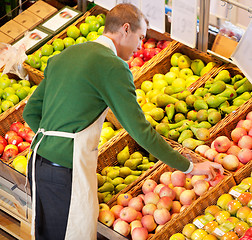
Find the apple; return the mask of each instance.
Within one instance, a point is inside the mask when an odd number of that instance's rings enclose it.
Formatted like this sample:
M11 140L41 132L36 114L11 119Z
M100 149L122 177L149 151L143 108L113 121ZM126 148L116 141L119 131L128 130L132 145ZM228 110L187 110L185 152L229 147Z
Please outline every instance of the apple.
M21 152L22 152L30 147L30 143L26 142L21 142L16 146L18 147L18 151Z
M171 200L174 200L176 196L176 194L174 190L167 186L163 186L165 187L162 187L159 193L160 198L165 197L163 196L167 196L171 198Z
M217 212L214 216L216 220L218 223L218 224L222 224L223 223L231 216L229 212L227 211L223 211L225 210Z
M193 187L191 182L191 178L186 178L185 188L188 190L192 189Z
M186 178L185 173L184 173L181 171L177 170L177 171L172 172L171 177L171 182L174 187L184 187L186 180Z
M214 161L215 162L221 164L222 164L224 157L228 155L225 153L219 153L215 156Z
M231 143L229 139L225 136L220 136L216 138L215 141L214 146L217 152L221 152L224 153L228 150L231 145Z
M142 210L142 214L145 215L153 215L155 210L157 209L157 206L156 205L151 203L152 204L147 204L143 206Z
M243 206L239 208L236 213L236 217L240 219L241 220L246 222L247 219L249 215L252 211L248 206Z
M145 195L146 194L149 192L153 192L156 186L157 186L157 182L151 179L147 179L147 181L146 179L142 186L142 191Z
M158 209L163 208L167 208L165 209L170 210L172 207L172 199L170 197L166 196L163 197L162 196L157 204L157 207Z
M222 182L222 180L224 177L225 176L219 173L215 176L215 178L214 179L209 181L210 186L213 187L217 185L221 180Z
M159 184L155 187L154 192L155 193L159 194L161 189L165 186L165 185L161 183Z
M23 138L24 140L27 135L27 133L31 131L32 130L28 127L21 127L18 132L17 135Z
M239 121L236 126L236 128L238 128L242 126L242 123L245 121L243 119L239 120Z
M211 205L209 206L204 210L204 214L205 214L209 213L214 216L217 212L221 211L221 208L219 206L215 205Z
M205 156L205 152L209 149L211 148L209 146L204 144L205 145L200 145L195 148L195 152L199 154L204 157Z
M236 156L232 155L228 155L224 157L222 161L222 165L226 170L233 171L237 170L237 169L239 166L239 160Z
M157 224L156 224L153 216L151 215L145 215L141 220L141 222L144 228L145 227L148 231L148 232L152 232L157 226Z
M129 223L135 220L137 216L137 212L134 208L130 207L124 207L120 212L120 219Z
M120 194L117 199L117 204L125 207L128 206L129 201L133 198L131 194L125 193L127 194Z
M132 233L135 228L139 228L143 226L142 225L141 220L135 220L131 222L130 225L131 231L130 229L131 235Z
M145 204L149 204L151 203L156 205L160 199L159 195L157 193L151 192L149 192L145 194L144 198L144 202Z
M14 131L7 131L4 138L8 141L8 139L14 136L17 136L17 133Z
M5 148L7 144L8 144L4 137L0 136L0 144L2 144Z
M237 198L240 203L244 206L246 206L248 203L252 198L252 193L248 192L243 192L243 194L242 192L238 198Z
M248 135L252 137L252 129L250 129L248 133Z
M143 47L148 49L149 48L155 48L156 46L156 40L157 39L152 38L148 39L144 44Z
M236 146L238 145L234 145L232 146L228 149L226 153L229 155L234 155L238 157L238 154L240 151L241 150L240 147Z
M180 196L182 192L186 190L186 188L182 187L174 187L173 190L174 191L176 196L175 197L176 200L180 200Z
M237 237L242 237L249 228L249 225L245 222L241 221L237 223L234 229L234 232L239 236Z
M159 181L161 181L159 182L165 185L169 185L171 182L171 176L172 172L165 172L161 174L160 179Z
M195 224L190 223L186 224L183 228L182 233L186 238L191 239L191 237L192 233L198 228L194 225Z
M8 144L12 144L17 146L19 143L23 142L23 139L19 136L17 135L13 135L13 136L8 137Z
M122 220L120 221L119 221L114 225L113 230L121 234L126 237L129 235L130 231L130 227L129 223L126 222Z
M186 190L182 192L179 199L181 204L184 205L189 205L196 199L196 195L194 191L195 190Z
M8 162L10 159L18 155L18 149L16 148L6 148L11 145L7 145L5 148L1 157L3 160Z
M9 130L11 131L15 131L14 132L18 133L19 129L24 126L23 125L22 123L17 121L17 122L12 123Z
M176 53L174 53L171 57L171 65L174 67L178 67L178 59L181 55L182 57L182 54L178 52Z
M204 155L204 157L211 161L214 161L215 158L218 153L215 149L210 148L207 150L206 151Z
M242 122L241 127L247 131L248 132L251 128L252 130L252 120L248 119L246 119Z
M193 73L191 69L189 68L184 68L180 70L179 74L179 78L182 78L186 80L188 77L193 76Z
M143 201L141 197L134 197L129 201L128 206L135 209L137 211L141 211L143 207L144 206Z
M247 132L244 128L240 127L236 127L233 131L232 129L231 136L231 137L234 142L238 142L241 137L248 134L247 133Z
M238 210L238 209L242 207L242 204L237 200L232 200L228 202L227 205L227 210L231 215L235 215Z
M193 189L195 193L199 196L201 196L206 192L207 192L210 186L208 182L205 180L199 180L195 182Z
M190 66L192 70L194 73L195 74L199 76L200 76L200 73L204 66L205 66L204 62L200 59L194 59L193 61L192 59L191 65L192 66Z
M103 210L105 211L100 211L99 214L98 220L107 226L110 227L112 226L115 219L114 214L109 210Z
M132 232L132 240L144 240L148 239L148 230L146 228L142 227L136 227L138 228L134 228Z
M64 47L67 48L75 44L75 40L73 38L69 37L65 37L63 40L64 44Z
M252 150L247 148L244 148L240 150L238 154L238 158L241 163L245 164L249 162L251 159L252 161Z
M132 60L130 66L131 64L131 67L137 66L141 67L144 63L143 59L139 57L137 57Z
M231 231L230 231L226 233L220 238L223 240L232 240L230 239L234 240L238 240L239 238L235 232Z
M191 179L191 183L194 188L195 183L199 180L205 180L206 179L206 175L193 175Z
M252 120L252 111L251 111L246 115L246 119Z
M191 60L187 55L183 55L179 57L177 61L178 67L181 69L185 68L189 68L191 64Z
M159 42L158 40L156 47L162 49L166 48L170 43L170 41L164 40L160 40Z
M175 214L180 212L181 207L182 207L180 202L178 201L173 201L171 211L170 209L171 214Z
M166 209L166 208L162 208L160 209L156 209L153 216L154 216L154 219L157 224L161 224L162 225L169 221L171 218L171 216L169 210Z
M205 238L203 237L206 237L208 235L206 231L202 229L197 229L192 233L191 238L193 240L201 240Z
M5 148L5 147L1 142L0 144L0 156L1 156Z
M248 135L244 135L246 136L243 136L239 139L238 144L239 147L241 148L245 148L252 149L252 137Z
M99 206L99 211L110 210L110 207L105 203L100 203Z
M149 49L144 49L143 55L143 59L144 61L148 61L149 60L157 54L155 49L151 48L147 48Z
M114 205L110 210L114 215L116 219L120 217L120 212L123 208L123 206L121 205Z
M136 220L140 220L141 221L143 215L142 212L137 211L137 215Z
M231 195L227 193L226 194L222 194L218 199L217 202L217 206L218 206L224 210L228 209L227 208L227 203L232 200L233 200L233 199L232 195Z

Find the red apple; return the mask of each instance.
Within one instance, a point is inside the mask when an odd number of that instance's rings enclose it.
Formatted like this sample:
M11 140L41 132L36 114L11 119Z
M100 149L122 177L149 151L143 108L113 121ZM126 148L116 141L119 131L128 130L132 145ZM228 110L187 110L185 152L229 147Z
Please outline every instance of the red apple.
M251 111L246 115L246 119L252 120L252 111Z
M224 175L223 175L219 173L220 174L217 174L215 178L213 180L209 181L210 186L214 187L215 186L224 178Z
M169 185L171 182L171 176L172 172L165 172L161 174L160 179L160 183L164 184L165 185Z
M238 158L241 163L245 164L249 162L251 159L252 161L252 150L247 148L244 148L240 150L238 154Z
M215 149L210 148L207 150L206 151L204 155L204 157L211 161L214 161L214 159L218 153Z
M239 121L236 126L236 128L241 127L243 122L245 121L243 120L239 120Z
M198 196L202 196L204 193L208 191L210 185L209 184L206 180L199 180L195 182L194 187L194 191Z
M186 177L185 173L181 172L183 171L176 170L178 171L174 171L171 175L171 182L174 187L184 187L186 181Z
M176 200L179 200L180 198L181 193L187 189L183 187L174 187L173 190L174 191L176 196L175 197Z
M160 209L156 209L153 216L154 216L154 219L157 224L161 224L162 225L169 221L171 218L171 216L169 210L166 209L166 208L162 208Z
M8 141L9 138L17 135L18 134L14 131L7 131L5 135L5 139Z
M146 48L148 49L144 49L144 51L143 56L144 54L143 60L146 61L150 60L152 57L156 55L156 50L152 48Z
M124 206L128 206L129 201L132 199L132 195L127 193L125 194L120 194L117 199L117 204L126 207Z
M158 194L153 192L149 192L145 194L144 198L144 202L145 204L149 204L151 203L156 205L158 202L160 198Z
M250 192L243 192L243 194L242 192L238 198L237 198L242 205L245 206L249 203L248 202L252 199L252 193Z
M0 136L0 145L1 143L4 147L7 146L8 143L7 142L4 137Z
M144 240L148 239L148 230L146 228L142 227L136 227L138 228L134 228L132 232L132 240Z
M158 209L163 208L167 208L165 209L170 210L172 206L172 202L171 198L167 197L169 196L165 196L161 198L157 204L157 207Z
M166 48L170 43L170 41L165 40L162 40L158 41L158 42L156 47L162 49Z
M231 136L231 137L234 142L238 142L241 137L245 135L247 135L247 131L243 128L242 127L239 127L235 128L233 131L232 129Z
M130 227L129 223L126 222L122 220L120 221L119 221L114 225L113 230L121 234L126 237L129 235L130 231Z
M152 38L148 39L144 44L144 48L146 49L155 48L156 46L156 40Z
M172 199L170 200L174 200L176 196L176 194L174 190L167 186L163 186L165 187L162 187L159 193L159 195L161 198L165 196L169 197L170 198Z
M205 152L209 149L211 148L209 146L204 144L205 145L200 145L195 148L195 152L201 155L201 156L205 156Z
M143 56L144 49L142 49L138 50L137 52L135 52L133 56L134 56L134 58L138 57L143 58L144 54Z
M191 183L194 188L195 183L200 180L205 180L206 179L206 175L193 175L191 179Z
M143 58L137 57L133 59L131 63L131 67L137 66L141 67L144 63L145 62L141 59Z
M157 186L157 182L151 179L147 179L147 181L146 179L142 186L142 191L145 195L146 194L149 192L153 192L156 186Z
M115 220L114 215L110 210L103 210L105 211L100 211L99 214L98 220L109 227L112 226L112 225L114 221Z
M242 122L241 127L247 131L248 132L251 128L252 130L252 120L247 119Z
M21 128L20 128L17 134L24 139L26 139L24 138L28 135L26 134L32 130L28 127L23 127Z
M120 212L123 208L123 206L119 205L114 205L110 210L114 215L116 219L120 217Z
M0 143L0 156L1 156L4 150L5 146L4 145Z
M135 56L131 56L129 60L125 61L128 63L129 67L130 69L131 67L131 62L133 61L134 57Z
M181 207L182 207L180 202L178 201L173 201L172 205L171 214L178 213L180 212Z
M26 140L24 141L28 141L26 142L31 143L33 138L35 134L32 130L30 131L26 134L26 135L24 139Z
M8 144L12 144L18 146L18 143L19 145L22 141L23 143L23 140L20 136L16 135L12 135L14 136L10 136L8 139Z
M143 207L144 206L143 201L141 197L137 196L138 197L134 197L129 201L128 206L135 209L137 211L141 211Z
M20 152L22 152L30 147L30 143L26 142L22 142L17 145L19 153Z
M152 204L147 204L143 206L142 210L142 214L145 215L153 215L155 210L157 209L157 206L156 205L151 203Z
M239 153L241 149L236 145L231 146L229 149L228 149L226 153L229 155L231 154L237 156L238 156L238 152Z
M248 135L244 135L246 136L242 136L239 141L238 144L239 147L241 148L245 148L252 149L252 137Z
M252 129L250 129L248 133L248 135L252 137Z
M165 186L165 185L161 183L159 184L155 187L154 192L155 193L159 194L161 189Z
M18 150L14 148L7 148L9 149L5 150L4 151L1 158L5 161L8 161L12 158L17 156L18 152Z
M180 203L183 205L189 205L196 199L196 195L194 191L195 190L186 190L182 192L180 196Z
M134 208L130 207L124 207L120 212L120 219L129 223L135 220L137 216L137 212Z
M141 222L143 226L144 227L149 231L147 232L152 232L154 229L155 231L155 229L157 225L155 222L154 217L151 215L145 215L141 220Z
M215 156L214 161L215 162L216 162L220 164L222 164L223 160L224 157L228 155L225 153L219 153Z
M228 150L231 145L231 143L229 139L225 136L220 136L216 138L215 141L214 146L217 152L221 152L224 153Z
M19 129L24 126L22 123L17 121L18 122L13 122L15 123L11 124L10 129L10 131L16 131L14 132L18 133Z

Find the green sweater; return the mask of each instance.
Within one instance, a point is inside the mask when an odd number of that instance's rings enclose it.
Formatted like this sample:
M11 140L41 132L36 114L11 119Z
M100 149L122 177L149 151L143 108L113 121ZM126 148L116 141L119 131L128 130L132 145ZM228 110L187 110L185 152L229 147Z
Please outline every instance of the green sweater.
M170 166L186 172L189 167L189 161L175 150L154 130L146 119L139 105L136 100L135 88L132 75L127 64L110 49L98 43L92 42L71 46L61 53L49 59L47 67L44 73L44 78L30 98L24 110L23 115L24 119L35 133L39 128L43 128L47 131L61 131L75 133L84 129L94 122L107 107L110 108L123 127L139 145L159 159ZM73 139L51 136L45 136L40 145L37 153L47 159L65 167L72 168L73 148ZM42 136L37 136L36 143L38 140Z

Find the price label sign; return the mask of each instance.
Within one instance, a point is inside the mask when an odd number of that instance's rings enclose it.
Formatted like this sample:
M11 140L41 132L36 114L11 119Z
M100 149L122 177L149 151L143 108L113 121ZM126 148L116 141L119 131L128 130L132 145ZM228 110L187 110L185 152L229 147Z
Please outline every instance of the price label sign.
M172 12L171 33L171 37L176 40L185 44L193 48L195 48L196 44L197 30L197 0L186 0L188 1L181 0L177 0L172 2Z
M110 1L106 0L94 0L94 3L104 8L109 10L113 8L116 4L116 0L108 0Z
M150 0L142 0L141 7L141 9L143 13L147 18L149 22L150 28L159 32L164 33L165 31L165 1L163 0L154 0L156 1Z
M252 36L252 20L251 20L246 31L239 42L236 48L231 57L231 58L234 62L241 70L250 82L252 83L252 67L251 69L252 63L252 40L251 42Z
M124 3L129 3L133 5L134 5L140 9L141 9L141 0L117 0L117 4Z

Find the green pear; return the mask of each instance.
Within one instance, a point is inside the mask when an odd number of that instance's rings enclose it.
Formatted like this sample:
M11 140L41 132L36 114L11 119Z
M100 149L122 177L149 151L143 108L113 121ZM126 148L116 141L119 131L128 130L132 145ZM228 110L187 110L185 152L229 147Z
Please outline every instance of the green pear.
M219 110L224 107L229 107L230 105L228 101L223 102L222 104L220 104L218 108Z
M205 128L209 129L213 126L209 123L210 122L204 121L201 122L197 124L192 126L199 128Z
M207 65L205 67L204 66L200 72L200 76L202 76L206 73L210 71L216 64L215 62L211 62L207 63Z
M181 100L177 101L179 102L176 102L174 106L175 106L175 110L177 113L181 113L186 114L188 111L187 105L185 101Z
M192 150L194 150L197 146L202 145L206 142L203 141L194 139L195 138L189 138L185 139L182 143L182 146L188 148Z
M169 128L172 129L176 129L182 126L185 122L189 122L190 121L186 119L184 120L183 120L177 123L169 124Z
M208 114L209 114L214 111L214 112L219 111L217 109L213 108L209 108L208 110Z
M208 104L202 99L197 99L194 103L194 108L197 112L198 111L202 109L208 109Z
M221 104L227 100L227 97L224 97L216 95L213 95L209 96L206 100L207 103L210 108L218 108L220 105Z
M191 129L196 138L199 140L205 141L209 139L210 135L210 133L208 129L206 128L197 128L193 126L191 126Z
M200 59L195 59L193 60L192 60L191 64L191 68L194 73L195 74L199 76L201 71L205 66L204 62Z
M100 193L107 192L112 192L114 189L114 185L113 184L109 182L105 182L99 189L98 187L98 192L102 192Z
M223 92L215 96L224 97L228 98L227 99L227 100L231 100L237 97L237 92L236 92L238 89L235 91L235 90L230 88L226 88Z
M97 192L98 199L99 203L103 203L104 201L104 194L99 192Z
M164 107L169 104L172 103L174 103L178 101L178 99L174 98L167 94L163 93L164 94L159 94L157 97L156 101L157 105L157 107Z
M247 78L245 76L244 78L234 83L234 89L236 90L242 85L246 82Z
M112 182L113 185L116 186L120 184L124 183L124 179L121 177L117 177L113 179Z
M209 89L212 85L214 83L214 79L213 78L209 78L205 83L204 88L208 88Z
M142 165L143 164L149 163L149 159L146 157L144 157L142 161Z
M112 198L113 196L114 195L110 193L108 194L104 197L104 203L106 203L110 201Z
M139 170L146 171L147 170L155 164L154 162L150 162L148 163L139 165L137 168Z
M160 121L164 116L164 110L161 108L158 107L153 109L146 114L150 115L155 121Z
M226 84L226 88L231 88L229 89L235 90L233 85L230 84Z
M107 176L107 173L114 168L111 166L107 166L101 171L101 175L106 176Z
M192 138L193 136L193 132L191 130L187 129L187 130L182 131L178 139L178 142L181 143L186 139L188 138Z
M234 111L238 108L238 106L232 105L233 106L224 107L223 106L220 110L222 114L229 114Z
M208 94L207 92L203 98L204 101L206 101L206 99L212 95L212 94L208 92Z
M235 98L233 101L233 105L236 106L240 106L246 102L246 100L238 98Z
M208 110L204 109L200 109L197 113L197 118L198 122L206 121L208 117Z
M191 126L195 124L193 121L186 121L188 122L184 122L182 126L176 129L180 132L180 133L184 131L185 130L190 129L190 125Z
M193 95L198 96L204 97L207 92L208 92L208 89L206 88L200 87L198 88L197 88Z
M130 175L132 170L128 167L121 167L119 171L119 176L123 178L128 177L126 176Z
M174 117L174 121L175 123L179 122L183 120L185 120L185 115L181 113L176 113Z
M197 119L197 111L196 110L192 110L188 112L187 115L187 119L189 120L196 121Z
M139 159L130 159L125 162L124 166L127 167L128 167L132 170L136 170L138 165L140 165L142 162L142 158L137 158Z
M124 165L125 161L130 158L129 147L127 146L125 147L124 148L124 149L117 154L117 160L120 165Z
M216 81L225 81L223 82L227 83L231 80L231 76L228 70L221 70L214 79Z
M157 162L158 160L158 159L154 157L150 152L149 154L149 161L153 162Z
M143 158L143 156L141 152L137 151L136 151L130 155L130 159L139 158Z
M156 127L154 126L158 125L158 121L157 123L150 115L146 114L145 115L146 120L150 123L152 127Z
M164 116L164 117L161 121L160 123L169 123L168 117L166 116Z
M209 92L213 94L218 94L222 92L226 89L226 83L223 81L215 81L209 89L208 92Z
M139 176L142 174L142 171L134 170L133 172L132 170L132 175Z
M174 104L170 104L172 103L168 104L165 108L165 110L167 117L167 118L170 123L173 118L175 114L175 108Z
M134 175L130 175L128 176L124 179L124 183L127 185L128 185L135 181L135 180L139 177Z
M122 190L126 187L127 187L127 184L123 183L124 184L118 184L115 188L115 192L116 194Z
M239 95L247 91L252 91L252 84L248 81L250 80L246 80L237 90L236 88L236 93Z
M168 134L168 138L173 140L176 141L177 141L180 135L180 132L178 130L174 129L173 129L169 131Z
M173 87L169 85L170 86L165 87L164 92L165 94L170 95L174 94L175 93Z
M209 113L208 116L208 122L212 124L213 125L217 123L221 120L221 113L217 111L213 111Z
M105 182L105 180L101 174L97 173L98 187L101 187Z
M112 180L117 177L119 176L119 169L112 169L114 170L110 170L107 174L107 176L111 178Z
M251 94L250 93L246 91L246 92L243 93L237 97L232 101L235 101L237 99L242 99L247 101L248 100L251 98Z
M198 98L194 95L190 95L186 97L185 101L188 106L188 107L193 108L194 103L197 99Z
M163 136L167 138L168 138L168 134L169 130L170 130L169 125L168 123L159 123L155 128L158 133Z
M180 100L185 100L187 96L192 95L192 93L190 91L186 90L183 91L178 93L177 95L177 99Z
M231 78L231 84L234 85L234 84L244 78L242 77L244 76L239 75L241 74L236 74L235 76Z

